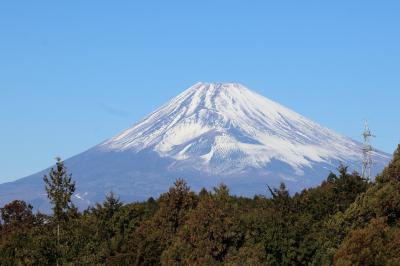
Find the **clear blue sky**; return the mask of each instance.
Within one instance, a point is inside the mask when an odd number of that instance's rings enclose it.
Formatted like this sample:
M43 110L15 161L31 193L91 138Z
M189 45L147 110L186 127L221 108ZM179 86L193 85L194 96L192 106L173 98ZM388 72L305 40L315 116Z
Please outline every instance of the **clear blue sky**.
M70 157L110 137L133 124L180 92L198 81L236 81L320 123L355 139L359 139L364 119L368 118L376 135L375 146L391 154L400 138L400 1L354 1L350 0L328 1L215 1L88 1L13 1L0 2L0 182L13 180L43 169L53 163L55 156Z

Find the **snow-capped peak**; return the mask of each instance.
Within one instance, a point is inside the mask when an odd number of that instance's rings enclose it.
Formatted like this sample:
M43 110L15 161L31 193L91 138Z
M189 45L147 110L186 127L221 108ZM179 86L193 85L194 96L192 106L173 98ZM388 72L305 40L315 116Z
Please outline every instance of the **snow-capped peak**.
M265 166L273 160L278 160L290 165L300 174L302 167L310 166L314 162L320 162L329 163L334 160L348 161L350 157L355 160L360 159L359 144L315 123L283 106L256 93L237 83L197 83L182 93L139 123L101 145L102 149L118 151L129 150L137 152L146 150L156 152L161 156L176 160L180 167L188 166L215 173L224 173L252 168L260 168Z
M222 182L229 186L233 194L252 197L257 194L265 194L265 185L276 187L283 181L293 193L319 184L342 162L350 167L350 170L360 170L360 165L363 145L321 126L277 103L255 93L238 83L197 83L137 124L111 139L65 161L69 171L74 174L79 189L74 196L76 205L85 208L93 202L101 202L109 191L115 191L124 201L143 200L157 196L166 191L176 178L184 178L196 192L203 188L210 189ZM16 198L20 198L48 208L47 201L42 184L42 176L50 170L46 169L41 172L9 184L0 185L0 204L4 204ZM391 156L376 150L373 156L374 167L373 174L379 173L388 162Z

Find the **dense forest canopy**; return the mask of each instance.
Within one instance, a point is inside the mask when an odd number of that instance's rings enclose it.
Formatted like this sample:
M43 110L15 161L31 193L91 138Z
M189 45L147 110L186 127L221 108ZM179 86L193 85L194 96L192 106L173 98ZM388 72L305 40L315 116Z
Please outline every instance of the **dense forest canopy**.
M75 187L61 160L44 180L50 201L53 205L53 216L32 212L32 206L22 201L15 200L1 208L0 265L219 265L392 265L400 265L400 145L391 162L372 183L360 177L358 173L348 173L346 166L339 167L337 175L332 172L320 186L291 195L283 183L279 188L265 187L265 195L258 195L251 199L229 195L229 188L222 184L211 191L203 190L198 193L192 192L184 180L177 180L170 189L156 200L151 198L144 202L124 204L112 192L104 202L79 213L70 200Z

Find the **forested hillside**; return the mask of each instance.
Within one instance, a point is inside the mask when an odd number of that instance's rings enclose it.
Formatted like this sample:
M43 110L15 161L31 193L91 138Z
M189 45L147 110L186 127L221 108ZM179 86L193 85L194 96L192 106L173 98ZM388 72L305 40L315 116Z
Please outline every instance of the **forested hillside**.
M271 188L265 183L265 194L250 199L229 195L229 188L222 184L211 191L203 190L199 193L192 192L184 180L177 180L169 190L156 199L150 198L146 202L132 203L121 203L116 195L110 194L104 202L81 212L71 204L71 196L76 188L61 160L43 181L53 207L53 216L32 212L32 206L22 201L14 201L1 208L0 265L91 265L341 265L400 265L400 145L392 161L372 183L362 179L357 173L349 173L345 166L340 167L337 174L331 173L320 186L291 195L283 183L279 188Z

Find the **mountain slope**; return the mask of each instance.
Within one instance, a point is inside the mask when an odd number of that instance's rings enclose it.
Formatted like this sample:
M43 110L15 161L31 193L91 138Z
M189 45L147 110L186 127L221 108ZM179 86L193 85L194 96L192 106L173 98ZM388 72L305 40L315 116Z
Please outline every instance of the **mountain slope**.
M268 99L254 93L239 84L209 84L199 83L187 90L162 108L140 123L101 145L103 149L120 151L127 150L139 151L149 149L155 151L164 157L169 157L179 161L192 160L197 168L207 171L211 168L219 174L224 172L228 169L235 171L248 167L263 167L273 159L281 160L289 164L297 170L301 171L301 167L311 166L311 162L329 162L336 159L346 161L351 158L360 161L359 144L335 133Z
M266 184L275 185L284 180L293 191L319 184L331 170L335 170L341 161L358 171L361 159L361 144L321 126L281 105L251 91L240 84L228 83L197 83L140 122L116 136L89 150L66 161L66 164L77 180L78 192L75 196L82 206L101 200L108 191L112 190L126 200L141 199L161 193L178 177L185 177L195 189L213 186L221 182L227 183L235 193L250 196L256 193L264 193ZM15 191L22 187L36 187L31 196L25 198L40 205L44 204L43 193L38 186L43 172L18 181L0 186L0 194L7 188L9 196L16 197ZM375 172L381 170L391 157L377 150L374 154Z

